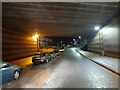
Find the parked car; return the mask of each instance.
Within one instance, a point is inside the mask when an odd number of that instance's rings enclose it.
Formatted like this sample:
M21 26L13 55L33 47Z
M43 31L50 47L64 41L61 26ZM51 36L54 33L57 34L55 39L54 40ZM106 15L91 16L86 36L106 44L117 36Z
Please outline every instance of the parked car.
M53 59L55 59L59 54L59 53L55 51L50 53Z
M1 84L9 80L13 80L11 79L17 80L20 76L20 72L21 68L18 66L9 64L8 62L0 61L0 82Z
M54 51L59 51L59 48L55 47L57 48L54 48Z
M58 51L56 52L55 50L54 53L56 57L59 56L60 52Z
M46 63L52 60L54 58L49 54L51 53L38 53L36 54L32 57L32 61L34 65L35 64Z

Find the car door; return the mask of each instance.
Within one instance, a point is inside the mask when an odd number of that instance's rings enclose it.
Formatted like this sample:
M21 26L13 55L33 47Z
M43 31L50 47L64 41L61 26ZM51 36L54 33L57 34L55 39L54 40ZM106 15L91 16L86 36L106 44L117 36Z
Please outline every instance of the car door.
M12 79L13 72L13 68L11 67L12 66L6 63L4 63L2 67L2 81L4 82L10 79L11 77Z
M2 84L2 68L0 64L0 84Z
M47 52L45 55L46 62L47 61L48 63L49 59L49 56Z

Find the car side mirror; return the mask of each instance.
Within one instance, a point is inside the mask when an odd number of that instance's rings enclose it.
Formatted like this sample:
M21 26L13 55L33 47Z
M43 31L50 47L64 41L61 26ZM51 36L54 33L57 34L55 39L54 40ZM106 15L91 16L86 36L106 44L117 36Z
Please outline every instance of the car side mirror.
M1 68L6 68L10 66L8 65L6 65Z

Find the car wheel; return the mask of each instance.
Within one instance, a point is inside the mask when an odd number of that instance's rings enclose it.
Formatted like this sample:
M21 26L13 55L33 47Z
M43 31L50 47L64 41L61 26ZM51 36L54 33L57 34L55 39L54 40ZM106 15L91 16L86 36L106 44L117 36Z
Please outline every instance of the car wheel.
M51 60L56 58L54 57L52 57Z
M32 64L37 65L38 63L33 62L35 63Z
M52 57L48 60L51 61L53 60L53 57Z
M48 60L45 60L45 63L48 63Z
M19 71L16 70L13 75L15 81L16 80L20 77L20 75Z

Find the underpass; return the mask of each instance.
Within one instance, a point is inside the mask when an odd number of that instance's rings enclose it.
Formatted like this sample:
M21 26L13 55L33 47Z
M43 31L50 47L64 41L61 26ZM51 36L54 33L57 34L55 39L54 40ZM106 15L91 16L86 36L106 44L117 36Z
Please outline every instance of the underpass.
M38 65L36 66L32 65L28 67L23 69L20 79L12 82L7 83L3 85L3 88L118 88L118 80L119 80L117 75L111 72L96 64L90 61L81 55L77 52L76 52L75 48L67 48L64 53L58 57L53 61L48 63L49 64Z
M76 3L72 2L40 2L2 2L2 56L2 60L8 62L13 65L17 65L23 69L20 74L20 78L17 80L11 80L3 84L2 83L3 88L119 88L119 75L116 74L105 68L104 67L109 66L108 68L112 68L114 71L119 72L118 62L120 57L118 53L119 53L119 49L118 42L119 38L118 31L119 31L118 24L119 15L118 14L118 2L78 2ZM40 52L45 48L46 53L50 47L60 50L64 49L65 51L56 58L48 63L37 65L33 65L32 60L33 55L39 51ZM95 63L84 57L91 56L87 54L91 54L93 60L96 56L96 61L104 62L103 67L98 64ZM76 48L81 51L85 52L84 56L77 52L76 53Z

